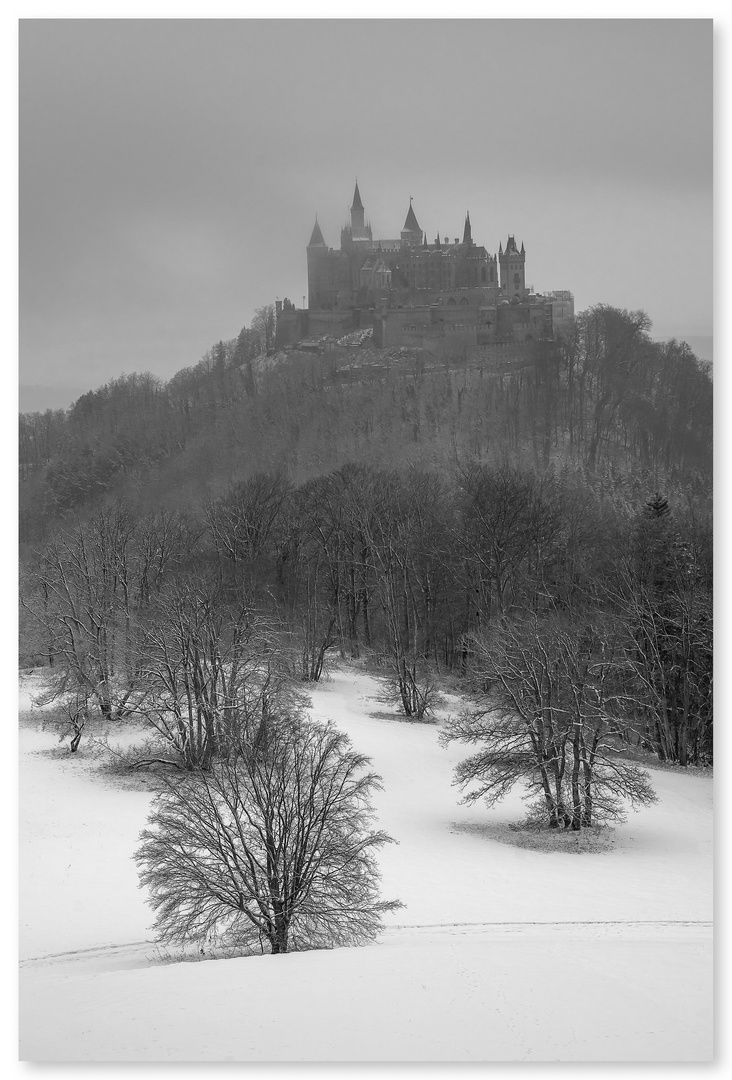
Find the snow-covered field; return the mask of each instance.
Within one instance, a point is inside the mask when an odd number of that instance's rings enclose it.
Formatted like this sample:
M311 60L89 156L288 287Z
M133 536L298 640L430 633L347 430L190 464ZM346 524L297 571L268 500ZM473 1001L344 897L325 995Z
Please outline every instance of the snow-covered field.
M20 731L20 1058L41 1061L701 1061L712 1057L712 783L706 776L653 770L659 802L616 829L609 849L593 853L535 851L500 842L497 826L524 816L518 792L495 809L462 806L451 782L453 765L468 751L438 746L436 726L407 723L385 714L377 681L356 669L343 669L312 691L314 714L332 719L373 762L385 783L377 798L380 825L399 841L381 852L384 897L401 899L406 907L390 915L378 944L365 948L182 963L160 963L150 939L150 916L131 858L152 797L143 789L116 786L86 759L52 754L56 735L27 723Z

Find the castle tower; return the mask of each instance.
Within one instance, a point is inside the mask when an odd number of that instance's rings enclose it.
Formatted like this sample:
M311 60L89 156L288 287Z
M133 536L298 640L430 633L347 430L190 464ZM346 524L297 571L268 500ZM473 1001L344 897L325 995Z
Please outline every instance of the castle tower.
M359 250L366 249L370 250L372 243L372 231L370 225L365 223L365 213L358 186L356 181L353 200L350 210L350 225L343 228L341 234L341 250L351 250L355 247Z
M513 235L509 235L505 252L501 244L499 248L500 280L501 292L504 297L510 300L517 295L523 300L525 289L525 251L523 243L519 252Z
M328 290L328 274L329 262L328 249L326 245L316 215L316 220L307 249L308 301L309 310L317 310L326 306Z
M401 247L408 247L416 246L422 244L422 231L419 226L412 205L412 199L410 196L410 203L404 226L401 232Z
M351 217L351 226L352 230L360 229L364 229L364 208L361 199L357 181L356 180L353 203L350 209Z

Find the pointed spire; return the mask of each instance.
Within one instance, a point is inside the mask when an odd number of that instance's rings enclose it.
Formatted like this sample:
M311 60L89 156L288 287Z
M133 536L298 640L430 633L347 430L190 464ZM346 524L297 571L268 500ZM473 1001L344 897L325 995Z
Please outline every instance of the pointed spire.
M325 242L316 216L316 220L308 247L321 246L326 247Z
M525 250L523 241L522 240L521 251L521 255L525 255Z
M426 233L426 231L423 235L423 247L426 248L428 247L428 243Z
M410 203L408 212L404 226L403 231L414 231L421 232L414 212L412 206L412 198L410 195Z
M353 202L351 210L363 210L364 208L361 199L358 184L358 182L356 181L354 193Z
M463 244L471 244L472 242L471 227L469 215L469 210L466 215L463 238Z
M502 242L500 242L499 245L499 255L502 255L503 253Z

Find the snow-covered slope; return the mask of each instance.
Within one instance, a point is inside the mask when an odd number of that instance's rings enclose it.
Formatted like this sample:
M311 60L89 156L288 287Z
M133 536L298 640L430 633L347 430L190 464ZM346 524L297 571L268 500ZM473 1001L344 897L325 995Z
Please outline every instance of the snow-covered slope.
M704 777L654 770L659 802L616 830L610 850L581 854L527 850L496 841L494 826L523 816L519 792L493 810L459 805L459 793L451 786L452 768L464 751L438 747L436 726L406 723L385 713L376 679L347 668L313 690L313 711L348 733L357 749L369 754L385 785L376 802L381 824L400 842L382 850L383 894L407 905L389 917L380 942L369 948L175 964L157 964L148 931L150 917L130 858L150 803L148 793L114 787L80 759L48 757L54 735L25 726L21 731L21 1057L38 1060L456 1061L461 1060L703 1060L711 1057L712 784Z

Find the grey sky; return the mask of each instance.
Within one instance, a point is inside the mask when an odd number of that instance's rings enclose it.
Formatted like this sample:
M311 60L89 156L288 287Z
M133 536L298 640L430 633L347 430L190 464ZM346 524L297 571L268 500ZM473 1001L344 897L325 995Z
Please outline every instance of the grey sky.
M466 209L470 210L473 238L494 253L510 232L527 247L527 281L538 288L570 288L579 310L599 301L649 312L657 335L690 337L712 333L712 20L470 21L33 20L20 23L20 373L23 407L58 406L124 372L151 370L163 378L197 362L214 341L234 337L259 305L287 296L299 304L306 290L305 253L316 211L327 243L337 247L356 178L375 236L399 236L412 194L418 221L428 234L460 235Z

